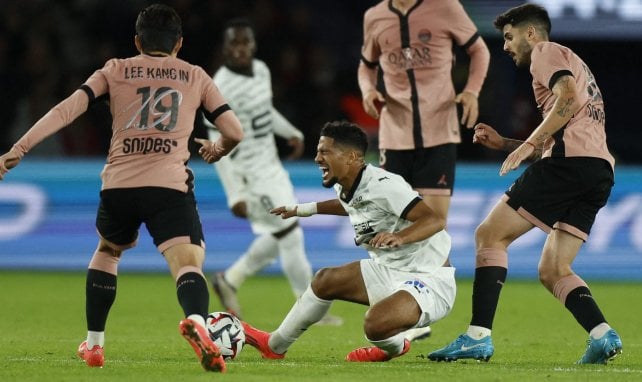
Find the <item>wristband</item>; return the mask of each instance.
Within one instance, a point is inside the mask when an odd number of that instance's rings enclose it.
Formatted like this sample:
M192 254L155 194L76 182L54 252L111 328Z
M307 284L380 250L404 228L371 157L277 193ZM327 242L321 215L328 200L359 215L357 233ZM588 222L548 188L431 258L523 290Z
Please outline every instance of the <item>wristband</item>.
M297 216L302 217L308 217L317 213L317 203L315 202L311 202L307 203L304 203L295 205L297 213Z
M526 140L523 142L532 146L534 150L537 150L537 148L534 144L527 140Z

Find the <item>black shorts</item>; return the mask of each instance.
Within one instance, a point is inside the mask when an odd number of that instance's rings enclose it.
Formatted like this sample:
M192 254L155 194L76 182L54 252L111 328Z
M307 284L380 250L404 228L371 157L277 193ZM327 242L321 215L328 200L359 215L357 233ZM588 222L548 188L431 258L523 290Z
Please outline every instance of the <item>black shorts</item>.
M136 242L140 226L143 222L156 245L161 253L174 244L189 243L204 247L204 238L193 192L184 193L177 190L157 187L109 189L100 192L100 202L97 213L96 226L99 233L104 239L124 248L132 247Z
M451 143L427 148L407 150L400 150L380 149L380 166L386 170L402 176L414 189L419 190L421 194L436 195L452 195L455 178L455 170L457 150L456 144Z
M528 220L548 233L553 228L558 228L568 232L584 240L587 238L599 209L605 205L610 194L614 181L612 169L608 162L600 158L584 157L567 157L565 158L544 158L531 164L506 192L506 203L517 211Z

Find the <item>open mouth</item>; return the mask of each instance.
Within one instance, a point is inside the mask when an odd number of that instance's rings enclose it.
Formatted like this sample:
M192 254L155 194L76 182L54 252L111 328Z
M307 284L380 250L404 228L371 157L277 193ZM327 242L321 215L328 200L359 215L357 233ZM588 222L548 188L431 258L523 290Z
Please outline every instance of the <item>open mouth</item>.
M322 179L326 179L328 175L329 171L328 167L322 166L319 167L319 168L322 174Z

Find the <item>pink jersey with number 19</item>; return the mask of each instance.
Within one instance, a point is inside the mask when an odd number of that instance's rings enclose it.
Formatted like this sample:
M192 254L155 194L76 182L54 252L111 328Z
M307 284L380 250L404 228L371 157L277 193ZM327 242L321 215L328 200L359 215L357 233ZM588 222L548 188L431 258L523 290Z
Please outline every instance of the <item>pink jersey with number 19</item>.
M23 154L41 140L67 125L86 110L87 104L102 96L108 96L110 110L113 118L111 143L106 164L101 174L103 182L102 189L144 187L161 187L174 189L185 192L190 188L193 177L186 165L189 158L188 141L193 130L196 111L202 106L205 112L214 118L221 112L228 110L227 104L208 74L201 68L174 57L160 57L145 55L140 55L130 58L109 60L104 67L93 73L79 90L48 113L26 134L14 146Z

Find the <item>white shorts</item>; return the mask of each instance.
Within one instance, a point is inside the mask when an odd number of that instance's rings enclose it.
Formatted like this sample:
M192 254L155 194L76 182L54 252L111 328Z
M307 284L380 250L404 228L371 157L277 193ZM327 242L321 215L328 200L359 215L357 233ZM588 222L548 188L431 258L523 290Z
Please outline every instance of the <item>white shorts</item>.
M292 225L298 221L296 217L287 219L283 219L279 216L270 214L268 210L280 206L292 205L297 203L294 193L294 189L288 174L284 169L275 173L268 179L246 179L244 193L248 211L248 218L253 232L258 235L267 233L271 234L279 232Z
M392 269L377 263L371 259L362 259L360 263L362 275L368 295L370 306L376 303L400 290L406 291L412 295L420 307L422 314L415 327L424 327L443 318L450 313L453 307L456 294L455 267L441 267L431 274L407 272Z

